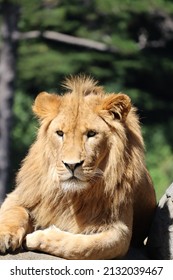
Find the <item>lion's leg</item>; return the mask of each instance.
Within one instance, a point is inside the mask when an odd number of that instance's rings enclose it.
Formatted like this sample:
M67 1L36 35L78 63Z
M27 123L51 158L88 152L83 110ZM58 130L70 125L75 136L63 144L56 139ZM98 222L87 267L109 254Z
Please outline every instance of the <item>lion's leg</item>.
M5 253L9 249L14 251L15 249L20 247L25 236L29 231L30 224L29 223L29 214L26 209L20 206L18 206L14 204L7 198L3 204L0 210L0 251L1 253Z
M54 255L67 259L102 259L119 258L123 256L127 251L129 247L131 237L131 233L126 225L120 222L115 225L115 226L108 230L104 232L89 235L79 234L74 234L67 232L62 231L53 226L47 229L43 230L39 230L27 235L26 238L26 247L30 250L38 250Z

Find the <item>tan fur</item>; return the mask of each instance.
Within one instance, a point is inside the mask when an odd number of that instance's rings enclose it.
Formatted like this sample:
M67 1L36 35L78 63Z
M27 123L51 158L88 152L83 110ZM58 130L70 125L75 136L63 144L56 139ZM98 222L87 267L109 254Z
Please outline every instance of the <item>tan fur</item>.
M16 181L17 185L14 191L7 197L0 210L0 251L4 252L10 248L14 250L21 245L23 239L26 234L26 246L31 250L38 250L69 259L99 259L120 258L125 255L128 250L131 240L138 244L142 243L147 234L156 203L154 190L144 162L144 147L136 112L128 96L124 94L105 94L103 88L98 86L91 78L77 77L66 80L65 87L69 90L65 95L61 96L53 94L41 93L36 99L32 109L40 121L40 128L35 142L23 162Z

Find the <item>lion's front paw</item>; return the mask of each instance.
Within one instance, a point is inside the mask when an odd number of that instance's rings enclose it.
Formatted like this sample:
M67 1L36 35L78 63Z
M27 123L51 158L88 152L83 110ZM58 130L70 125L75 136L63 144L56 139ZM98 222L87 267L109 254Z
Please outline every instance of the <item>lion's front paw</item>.
M12 250L13 251L20 247L22 243L23 237L25 232L24 228L20 228L7 226L1 226L0 229L0 252L2 253L4 253L8 250Z
M50 246L52 242L52 234L56 234L61 232L61 230L60 230L54 226L52 226L48 228L47 229L34 231L33 233L27 234L25 241L25 247L29 250L37 250L46 251Z
M32 233L27 235L25 241L25 245L28 250L33 250L40 249L40 245L41 245L43 240L44 232L43 230L38 230Z

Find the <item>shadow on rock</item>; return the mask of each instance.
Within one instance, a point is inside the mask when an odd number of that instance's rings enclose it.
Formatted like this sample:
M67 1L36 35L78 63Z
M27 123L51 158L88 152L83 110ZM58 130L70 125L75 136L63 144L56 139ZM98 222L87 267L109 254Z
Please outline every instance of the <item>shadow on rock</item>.
M152 224L150 233L149 234L147 245L147 249L149 253L150 258L154 259L167 260L172 260L173 258L173 182L160 200L157 207L154 219Z

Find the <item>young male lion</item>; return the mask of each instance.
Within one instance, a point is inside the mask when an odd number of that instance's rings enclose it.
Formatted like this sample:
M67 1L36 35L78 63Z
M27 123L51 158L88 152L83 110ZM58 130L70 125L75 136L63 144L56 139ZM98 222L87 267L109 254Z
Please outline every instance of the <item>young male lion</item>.
M142 243L146 236L150 225L152 215L156 204L154 190L144 162L144 148L136 111L131 104L130 98L124 94L105 94L103 88L99 87L92 79L84 77L75 77L66 81L65 86L68 90L67 94L60 96L44 92L38 95L33 106L33 111L39 119L41 124L36 141L31 147L28 154L24 160L17 177L15 190L7 197L0 210L0 251L4 253L9 249L14 250L21 246L24 239L28 250L38 250L68 259L101 259L120 258L125 255L128 250L131 240L137 244Z

